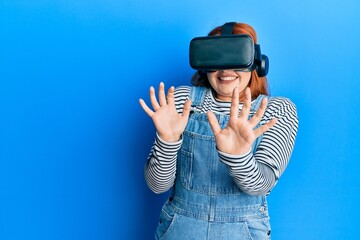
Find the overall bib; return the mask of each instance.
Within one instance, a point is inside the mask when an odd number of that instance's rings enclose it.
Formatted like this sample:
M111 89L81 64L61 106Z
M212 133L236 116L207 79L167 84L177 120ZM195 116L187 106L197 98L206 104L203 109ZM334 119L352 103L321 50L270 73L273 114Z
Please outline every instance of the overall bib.
M270 239L270 228L266 196L252 196L242 192L230 176L226 165L221 162L219 158L213 133L206 114L194 111L191 115L183 135L183 143L178 153L176 179L170 196L161 211L160 220L155 236L155 240L247 240ZM192 87L190 97L194 108L201 106L206 91L212 91L203 87ZM229 119L228 115L215 114L222 129L226 126ZM265 96L261 94L252 104L250 115L254 114L260 105L261 101ZM254 153L262 137L259 137L252 146Z

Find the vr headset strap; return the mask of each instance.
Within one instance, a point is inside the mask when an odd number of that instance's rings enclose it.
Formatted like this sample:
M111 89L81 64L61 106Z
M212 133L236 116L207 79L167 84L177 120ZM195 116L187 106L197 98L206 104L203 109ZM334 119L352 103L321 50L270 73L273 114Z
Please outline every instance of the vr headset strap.
M222 27L221 35L231 35L233 31L234 25L237 23L235 22L227 22L229 23L225 23Z

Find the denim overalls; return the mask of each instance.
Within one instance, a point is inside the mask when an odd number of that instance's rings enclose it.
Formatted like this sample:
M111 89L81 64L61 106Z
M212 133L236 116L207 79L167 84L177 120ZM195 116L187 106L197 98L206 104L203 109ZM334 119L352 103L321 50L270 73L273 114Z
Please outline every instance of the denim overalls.
M205 113L199 113L195 111L191 114L183 136L183 142L178 154L176 179L170 197L163 207L160 216L160 222L156 231L155 240L247 240L270 239L270 227L266 200L266 196L251 196L241 191L235 183L229 174L226 165L220 161L216 147L214 136ZM192 109L200 107L206 92L212 90L202 87L192 87L190 94L192 102ZM221 128L225 127L229 119L228 115L216 114ZM264 95L260 95L252 104L251 115L257 110ZM253 145L253 153L255 151L260 139L257 139Z

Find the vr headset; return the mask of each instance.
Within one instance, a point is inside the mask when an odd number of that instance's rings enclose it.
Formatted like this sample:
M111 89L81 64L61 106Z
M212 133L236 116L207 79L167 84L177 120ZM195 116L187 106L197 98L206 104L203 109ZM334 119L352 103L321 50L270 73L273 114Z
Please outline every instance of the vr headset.
M235 22L230 22L223 25L221 35L217 36L197 37L191 40L189 52L190 65L194 70L210 71L228 69L233 69L241 71L253 71L255 68L260 78L267 75L269 67L269 61L267 56L261 54L260 45L254 43L252 39L249 35L236 34L232 34L233 29Z

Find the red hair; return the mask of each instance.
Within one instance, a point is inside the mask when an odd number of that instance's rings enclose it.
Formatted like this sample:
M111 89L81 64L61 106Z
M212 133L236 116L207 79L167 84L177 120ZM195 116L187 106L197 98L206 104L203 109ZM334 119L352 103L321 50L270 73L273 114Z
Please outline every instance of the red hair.
M255 68L252 72L250 81L248 86L250 87L251 93L253 99L257 98L260 94L269 95L268 89L267 78L265 77L259 77ZM232 34L245 34L250 36L253 40L256 45L257 43L257 37L256 32L253 27L247 24L243 23L235 23ZM197 71L193 76L191 81L194 86L210 86L206 73L202 71ZM209 36L220 35L222 30L222 25L213 29L208 35Z

